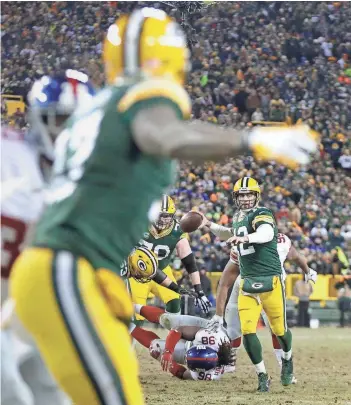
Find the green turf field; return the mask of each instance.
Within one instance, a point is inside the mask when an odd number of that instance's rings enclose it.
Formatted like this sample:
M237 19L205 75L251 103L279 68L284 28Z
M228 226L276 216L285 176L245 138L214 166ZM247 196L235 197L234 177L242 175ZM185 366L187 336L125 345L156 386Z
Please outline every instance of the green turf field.
M295 373L298 383L289 387L282 387L279 378L279 370L272 349L271 339L267 330L259 330L259 336L263 344L266 366L273 379L270 393L258 395L255 391L257 387L257 379L243 346L238 353L237 370L234 374L227 374L220 381L214 382L181 381L162 371L159 363L148 355L147 350L138 346L137 350L141 369L140 374L147 405L163 404L168 405L214 405L218 404L255 405L267 404L274 405L330 405L334 404L351 405L351 329L323 328L319 329L292 329L294 339L293 344ZM159 329L156 333L163 334Z

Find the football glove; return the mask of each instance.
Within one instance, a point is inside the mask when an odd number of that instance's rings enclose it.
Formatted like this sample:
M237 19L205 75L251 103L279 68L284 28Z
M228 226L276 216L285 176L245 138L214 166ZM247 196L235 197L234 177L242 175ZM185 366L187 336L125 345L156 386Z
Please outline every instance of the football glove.
M197 306L201 309L204 314L208 314L211 306L213 306L212 305L204 293L200 284L192 286L194 287L196 296L195 297L195 306Z
M312 281L314 283L315 283L317 279L317 275L318 275L316 271L312 269L309 268L309 272L306 274L305 275L305 282Z
M206 329L211 330L217 330L221 327L223 326L224 319L223 317L216 314L216 315L213 316L211 320L209 320L207 324Z
M301 164L307 164L310 159L309 154L317 151L319 140L319 134L312 130L307 125L298 125L294 126L260 127L256 127L248 134L248 144L253 153L256 158L268 161L273 160L291 168L295 168Z
M163 370L164 371L168 371L172 364L173 359L172 358L172 354L169 350L165 350L162 355L161 358L161 366Z

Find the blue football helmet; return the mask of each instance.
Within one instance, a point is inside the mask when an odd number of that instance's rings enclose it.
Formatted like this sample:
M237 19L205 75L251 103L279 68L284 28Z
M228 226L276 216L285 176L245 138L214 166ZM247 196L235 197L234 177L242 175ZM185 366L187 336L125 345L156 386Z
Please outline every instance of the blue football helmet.
M31 124L31 131L39 136L40 142L39 149L48 159L53 160L53 147L55 139L63 129L67 119L77 107L83 103L89 102L96 93L86 74L69 68L63 75L53 76L44 76L40 79L34 82L31 90L28 95L30 120Z
M218 355L216 351L208 346L198 345L194 346L187 350L185 358L186 358L186 363L188 368L193 371L200 370L208 370L212 369L216 367L218 363Z

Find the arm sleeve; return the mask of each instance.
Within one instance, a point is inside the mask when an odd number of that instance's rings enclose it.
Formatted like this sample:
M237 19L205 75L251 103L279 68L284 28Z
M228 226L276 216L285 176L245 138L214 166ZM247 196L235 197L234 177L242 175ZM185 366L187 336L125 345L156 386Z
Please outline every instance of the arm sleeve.
M154 281L158 284L160 284L167 278L166 274L159 269L158 268L154 277L153 280Z
M210 230L213 234L217 236L222 240L227 240L233 236L233 233L231 229L214 223L211 223Z
M255 243L260 244L270 242L274 237L274 230L271 225L267 224L261 224L257 229L257 231L248 235L249 243Z
M181 259L182 262L188 274L191 274L197 271L198 271L198 269L196 263L194 254L191 252L189 255Z

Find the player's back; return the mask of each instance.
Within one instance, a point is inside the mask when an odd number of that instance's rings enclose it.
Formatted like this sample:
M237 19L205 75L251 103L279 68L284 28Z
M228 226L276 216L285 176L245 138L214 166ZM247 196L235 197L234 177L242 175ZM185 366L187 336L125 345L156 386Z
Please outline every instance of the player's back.
M1 204L1 254L2 258L1 263L1 278L7 280L13 263L19 254L26 236L29 225L37 220L43 208L43 196L42 192L43 182L42 176L38 164L37 155L34 149L29 146L25 140L23 133L9 128L3 128L1 139L1 183L2 187ZM2 299L5 299L7 295L6 291L2 288ZM3 288L7 282L3 281Z
M179 86L165 80L145 80L145 81L106 88L93 98L92 103L76 111L71 118L66 128L57 139L53 181L48 196L49 206L39 224L35 240L36 245L69 250L88 259L95 268L101 267L116 268L128 254L147 228L148 222L154 220L159 210L159 205L155 203L160 197L164 189L172 182L174 173L174 164L169 158L160 158L142 153L132 139L131 124L138 111L156 103L171 104L179 116L183 117L182 102L187 105L187 100L179 100L174 94L174 85L179 92Z

